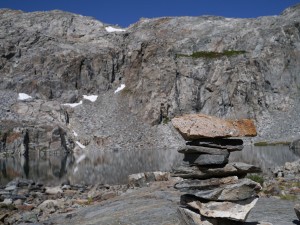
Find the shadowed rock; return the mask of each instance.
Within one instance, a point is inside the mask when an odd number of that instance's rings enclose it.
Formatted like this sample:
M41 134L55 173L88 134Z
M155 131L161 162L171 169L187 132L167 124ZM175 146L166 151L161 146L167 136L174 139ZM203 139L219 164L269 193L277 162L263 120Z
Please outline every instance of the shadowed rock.
M188 163L189 165L208 166L220 166L224 165L229 162L228 161L229 153L225 154L227 155L219 155L201 154L185 154L183 161Z
M172 118L172 123L174 126L181 134L186 140L194 140L204 138L209 138L232 137L241 137L248 136L252 137L257 135L255 126L253 120L248 119L236 120L227 120L218 118L213 116L209 116L204 114L191 114L187 115Z
M298 219L300 220L300 204L297 204L294 206L294 210Z

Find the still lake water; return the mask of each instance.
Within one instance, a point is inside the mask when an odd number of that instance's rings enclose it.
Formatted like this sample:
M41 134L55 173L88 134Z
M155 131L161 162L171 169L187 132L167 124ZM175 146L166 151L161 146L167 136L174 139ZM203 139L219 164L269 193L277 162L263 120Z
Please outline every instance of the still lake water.
M21 177L41 182L47 185L57 185L69 180L73 184L77 183L88 184L100 183L107 184L123 184L127 182L127 176L130 174L151 171L170 171L172 167L178 165L182 160L182 155L173 150L158 150L151 149L142 151L113 151L91 152L82 152L74 154L46 156L45 157L30 155L28 160L23 157L12 157L4 159L0 159L0 184L4 184L17 177ZM291 162L300 158L300 153L289 150L288 146L278 145L280 146L269 146L263 147L245 146L242 152L232 152L230 156L230 161L238 161L260 166L265 173L270 172L274 167L284 165L285 162Z

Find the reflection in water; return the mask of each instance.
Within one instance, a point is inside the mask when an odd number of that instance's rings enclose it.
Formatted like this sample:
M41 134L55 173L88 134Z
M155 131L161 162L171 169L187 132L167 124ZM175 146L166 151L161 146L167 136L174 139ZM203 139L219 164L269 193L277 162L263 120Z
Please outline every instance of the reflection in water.
M261 147L251 146L245 146L243 150L240 152L235 152L231 153L229 160L230 161L232 162L237 161L248 163L253 165L258 166L262 169L264 173L270 173L275 167L284 165L286 161L287 162L291 162L295 161L299 159L299 154L295 154L295 152L291 151L288 146L284 145L279 145L275 146L265 146Z
M170 171L172 167L181 163L183 157L176 150L166 149L161 149L157 150L151 149L136 151L97 151L99 152L87 151L77 152L73 154L69 154L53 156L33 156L31 155L27 158L23 157L12 157L5 159L0 159L0 184L5 184L16 177L21 177L36 180L48 185L57 185L68 180L72 184L79 183L92 184L96 183L119 184L126 183L129 174L151 171ZM266 172L270 171L273 167L284 165L285 162L290 162L299 159L299 154L295 154L296 152L290 151L287 146L271 146L261 147L245 146L242 152L231 152L230 161L235 161L244 162L259 166Z
M118 184L127 183L127 178L129 174L151 171L155 171L159 170L164 171L170 171L172 167L182 161L182 155L175 150L169 150L165 149L159 150L150 150L136 151L97 151L99 152L87 151L77 152L73 154L68 154L60 156L50 156L44 157L30 156L28 161L24 156L20 157L13 157L5 159L0 159L0 184L4 184L16 177L20 177L32 179L48 185L56 185L68 180L71 184L80 183L90 184L99 183Z

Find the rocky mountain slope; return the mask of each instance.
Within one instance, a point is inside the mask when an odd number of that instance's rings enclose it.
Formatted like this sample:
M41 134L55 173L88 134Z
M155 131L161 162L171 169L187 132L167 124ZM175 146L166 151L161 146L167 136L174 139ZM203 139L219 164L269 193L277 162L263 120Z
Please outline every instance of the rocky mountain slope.
M154 149L173 149L182 144L182 139L168 122L173 117L187 113L204 113L226 118L253 118L256 122L259 138L263 139L294 138L299 136L300 57L300 4L285 10L281 15L251 19L240 19L217 17L213 16L143 19L123 30L114 29L94 19L60 11L26 13L7 9L0 9L0 151L25 152L29 149L41 151L52 150L67 151L85 148L97 150L124 150L139 149L143 151ZM98 95L97 101L83 99L83 95ZM18 93L24 93L32 97L27 99L18 98ZM64 103L77 103L83 101L79 106L73 107ZM124 90L114 93L120 85L125 85Z

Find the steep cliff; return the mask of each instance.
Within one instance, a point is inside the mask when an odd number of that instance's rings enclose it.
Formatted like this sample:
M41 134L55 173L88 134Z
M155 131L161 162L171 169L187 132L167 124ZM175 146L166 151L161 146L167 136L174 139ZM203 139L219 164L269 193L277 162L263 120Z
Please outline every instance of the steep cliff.
M46 149L63 149L67 151L75 147L80 148L76 141L92 149L167 149L173 148L181 144L176 133L168 122L170 118L186 113L204 113L226 118L255 118L259 137L264 139L291 138L299 136L300 90L300 4L285 10L281 15L251 19L238 19L209 16L147 19L143 19L123 30L114 29L94 19L60 11L26 13L7 9L0 10L0 142L0 150L23 151L27 148ZM25 93L33 97L26 100L18 100L18 93ZM99 95L95 102L83 98L83 95ZM73 107L62 105L66 103L76 103L83 99L83 104ZM125 84L125 88L119 92L113 93L121 84Z

